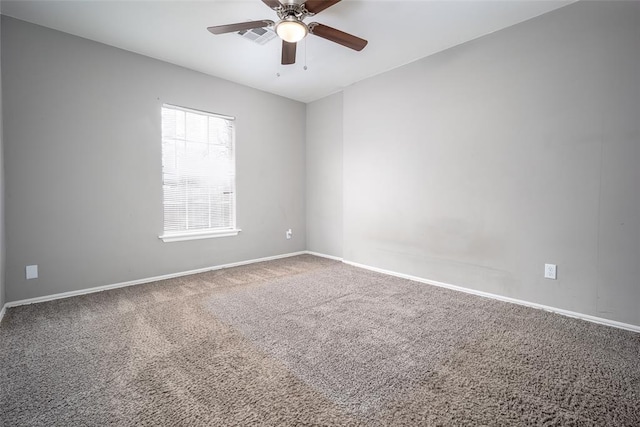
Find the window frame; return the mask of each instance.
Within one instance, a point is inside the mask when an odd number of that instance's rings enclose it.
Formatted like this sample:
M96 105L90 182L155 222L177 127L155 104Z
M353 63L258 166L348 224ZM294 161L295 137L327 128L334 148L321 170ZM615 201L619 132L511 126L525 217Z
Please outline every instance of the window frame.
M236 156L236 136L235 117L176 105L167 103L163 103L160 108L161 134L160 138L161 146L161 184L164 188L164 152L162 146L163 139L162 130L162 111L166 108L223 119L233 122L231 136L231 163L233 167L232 198L232 223L230 227L174 231L167 231L164 229L165 201L165 193L163 188L162 193L163 233L157 237L164 242L172 242L204 239L237 236L242 230L237 227L237 194L236 183L237 179Z

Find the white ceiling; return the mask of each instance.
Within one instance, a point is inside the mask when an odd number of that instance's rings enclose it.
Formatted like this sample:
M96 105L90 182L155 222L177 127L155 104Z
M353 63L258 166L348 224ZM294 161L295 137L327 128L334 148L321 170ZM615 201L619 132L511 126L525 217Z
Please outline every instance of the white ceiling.
M310 102L335 92L358 81L559 8L574 1L524 0L486 1L482 0L462 1L345 0L306 20L307 24L316 21L369 40L369 44L363 51L357 52L312 35L299 43L297 64L288 66L280 65L281 42L277 38L261 46L232 33L214 36L205 30L208 26L262 19L278 20L276 14L260 0L166 1L106 1L102 0L64 1L20 1L1 1L2 14L128 50L303 102Z

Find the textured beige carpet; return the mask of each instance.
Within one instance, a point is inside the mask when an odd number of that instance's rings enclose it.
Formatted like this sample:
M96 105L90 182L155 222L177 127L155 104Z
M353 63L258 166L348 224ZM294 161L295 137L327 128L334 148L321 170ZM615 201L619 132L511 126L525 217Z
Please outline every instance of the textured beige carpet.
M9 309L0 327L0 425L285 425L581 425L640 426L640 335L535 310L389 277L311 256L302 256L28 306Z

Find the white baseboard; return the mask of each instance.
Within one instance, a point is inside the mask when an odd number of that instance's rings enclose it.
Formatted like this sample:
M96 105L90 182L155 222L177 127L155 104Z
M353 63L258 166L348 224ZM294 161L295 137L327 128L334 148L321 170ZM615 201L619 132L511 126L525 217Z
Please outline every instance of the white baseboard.
M479 296L520 305L551 312L566 316L580 319L599 324L640 333L640 326L633 325L594 316L571 311L517 299L486 292L471 289L446 283L431 280L366 265L344 260L343 263L356 267L396 277L462 292Z
M306 254L306 250L292 253L285 254L249 260L209 267L152 277L113 284L95 287L45 296L9 302L6 303L1 313L3 315L6 308L14 307L66 298L130 286L158 281L211 271L240 266L290 257Z
M147 283L211 271L268 261L286 258L304 254L312 255L343 262L348 265L392 276L475 295L543 310L608 326L640 333L640 326L633 325L567 310L485 292L405 274L344 260L339 257L308 251L297 252L237 262L147 278L73 291L5 303L0 312L0 323L6 313L7 308L65 298Z
M330 255L319 253L311 251L306 251L306 254L329 259L342 262L343 260L342 258Z

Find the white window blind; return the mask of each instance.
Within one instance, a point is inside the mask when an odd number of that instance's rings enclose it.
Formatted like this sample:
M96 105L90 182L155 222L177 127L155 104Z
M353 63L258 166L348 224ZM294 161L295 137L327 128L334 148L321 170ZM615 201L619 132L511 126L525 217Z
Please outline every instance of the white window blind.
M235 132L233 118L164 104L162 108L162 164L164 220L164 234L160 237L167 241L233 235L237 234L235 211L235 159L234 148Z

